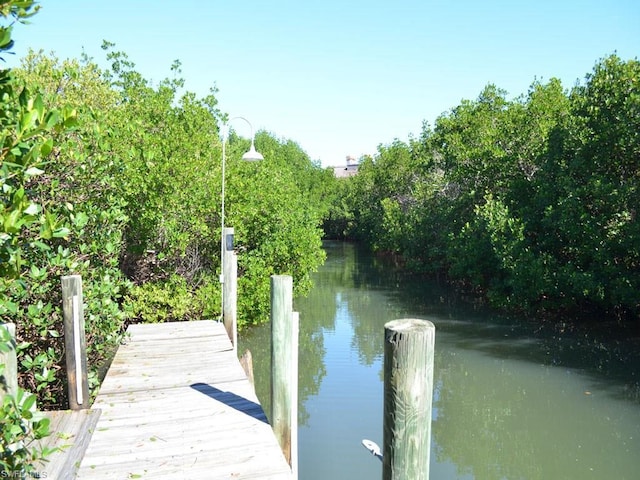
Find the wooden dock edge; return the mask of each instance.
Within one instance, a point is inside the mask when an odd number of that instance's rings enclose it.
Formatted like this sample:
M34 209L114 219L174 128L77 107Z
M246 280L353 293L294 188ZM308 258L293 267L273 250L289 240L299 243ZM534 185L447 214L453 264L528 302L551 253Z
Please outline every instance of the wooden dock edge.
M50 419L50 427L51 435L37 442L40 447L57 448L57 450L49 456L44 464L37 467L42 478L60 479L71 480L76 478L77 472L94 431L101 413L101 409L48 411L41 413Z

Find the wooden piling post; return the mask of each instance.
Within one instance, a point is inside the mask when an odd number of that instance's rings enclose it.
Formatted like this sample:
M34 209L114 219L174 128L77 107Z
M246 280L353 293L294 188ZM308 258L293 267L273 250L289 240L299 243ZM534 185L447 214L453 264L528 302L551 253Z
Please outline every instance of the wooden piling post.
M383 467L383 480L398 480L403 479L428 480L429 476L431 422L432 397L433 393L433 368L435 333L435 327L431 322L417 319L402 319L389 322L385 325L384 371Z
M225 328L233 346L235 352L237 355L237 256L234 250L234 228L225 226L223 234L223 286L223 299L222 312Z
M7 323L5 324L0 324L0 328L6 330L10 339L7 351L0 350L0 364L4 365L2 373L0 376L0 402L5 394L14 395L17 393L18 384L17 379L17 359L15 335L15 324L11 323Z
M82 281L79 275L62 276L62 297L64 324L64 333L68 386L69 408L73 410L89 409L89 395L87 371L85 328L83 309Z
M292 355L291 364L291 385L290 389L291 395L291 461L290 463L294 480L298 480L298 375L299 371L298 367L299 345L299 312L293 312L292 317L292 347L291 351Z
M293 348L292 336L293 330L292 277L284 275L272 275L271 280L271 327L272 337L271 358L272 362L271 373L271 424L287 462L291 465L291 458L292 397L291 392Z

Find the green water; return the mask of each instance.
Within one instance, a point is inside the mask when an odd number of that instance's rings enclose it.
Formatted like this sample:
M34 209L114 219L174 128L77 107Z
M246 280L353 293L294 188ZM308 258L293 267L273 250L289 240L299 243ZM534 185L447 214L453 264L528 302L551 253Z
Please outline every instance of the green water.
M299 395L299 476L300 480L381 479L381 463L360 445L365 437L382 444L382 374L384 323L397 318L425 318L436 325L436 347L430 478L434 480L567 479L640 479L640 343L636 340L616 339L615 335L541 326L537 323L516 322L471 307L445 288L399 273L391 266L360 251L354 244L326 243L327 262L314 277L315 287L308 297L294 300L294 309L300 312ZM270 329L267 325L241 335L240 353L249 348L253 354L257 394L269 414Z

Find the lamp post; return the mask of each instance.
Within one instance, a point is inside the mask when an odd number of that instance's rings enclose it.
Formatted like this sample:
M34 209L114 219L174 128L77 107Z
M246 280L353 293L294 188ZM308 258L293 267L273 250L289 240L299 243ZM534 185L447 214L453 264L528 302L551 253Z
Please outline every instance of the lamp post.
M235 351L237 348L237 334L235 301L237 294L236 286L237 276L237 262L233 253L233 228L225 228L225 190L226 144L228 140L229 132L229 122L238 119L242 120L249 125L251 134L251 145L249 151L243 154L242 159L248 161L256 161L263 160L263 156L255 150L254 137L254 132L252 124L244 117L238 116L230 119L222 125L222 167L221 206L221 271L219 279L221 284L221 316L231 340ZM224 260L228 253L228 260L233 260L231 266L229 261Z

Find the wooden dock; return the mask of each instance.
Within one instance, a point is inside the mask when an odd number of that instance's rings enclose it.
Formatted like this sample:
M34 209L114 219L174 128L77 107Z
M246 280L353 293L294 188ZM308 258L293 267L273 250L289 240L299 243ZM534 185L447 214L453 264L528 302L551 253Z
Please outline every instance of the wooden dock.
M92 408L101 409L101 415L77 475L78 479L94 480L165 479L293 479L292 474L252 387L239 363L223 325L213 321L197 321L135 325L129 327L130 338L119 348Z

